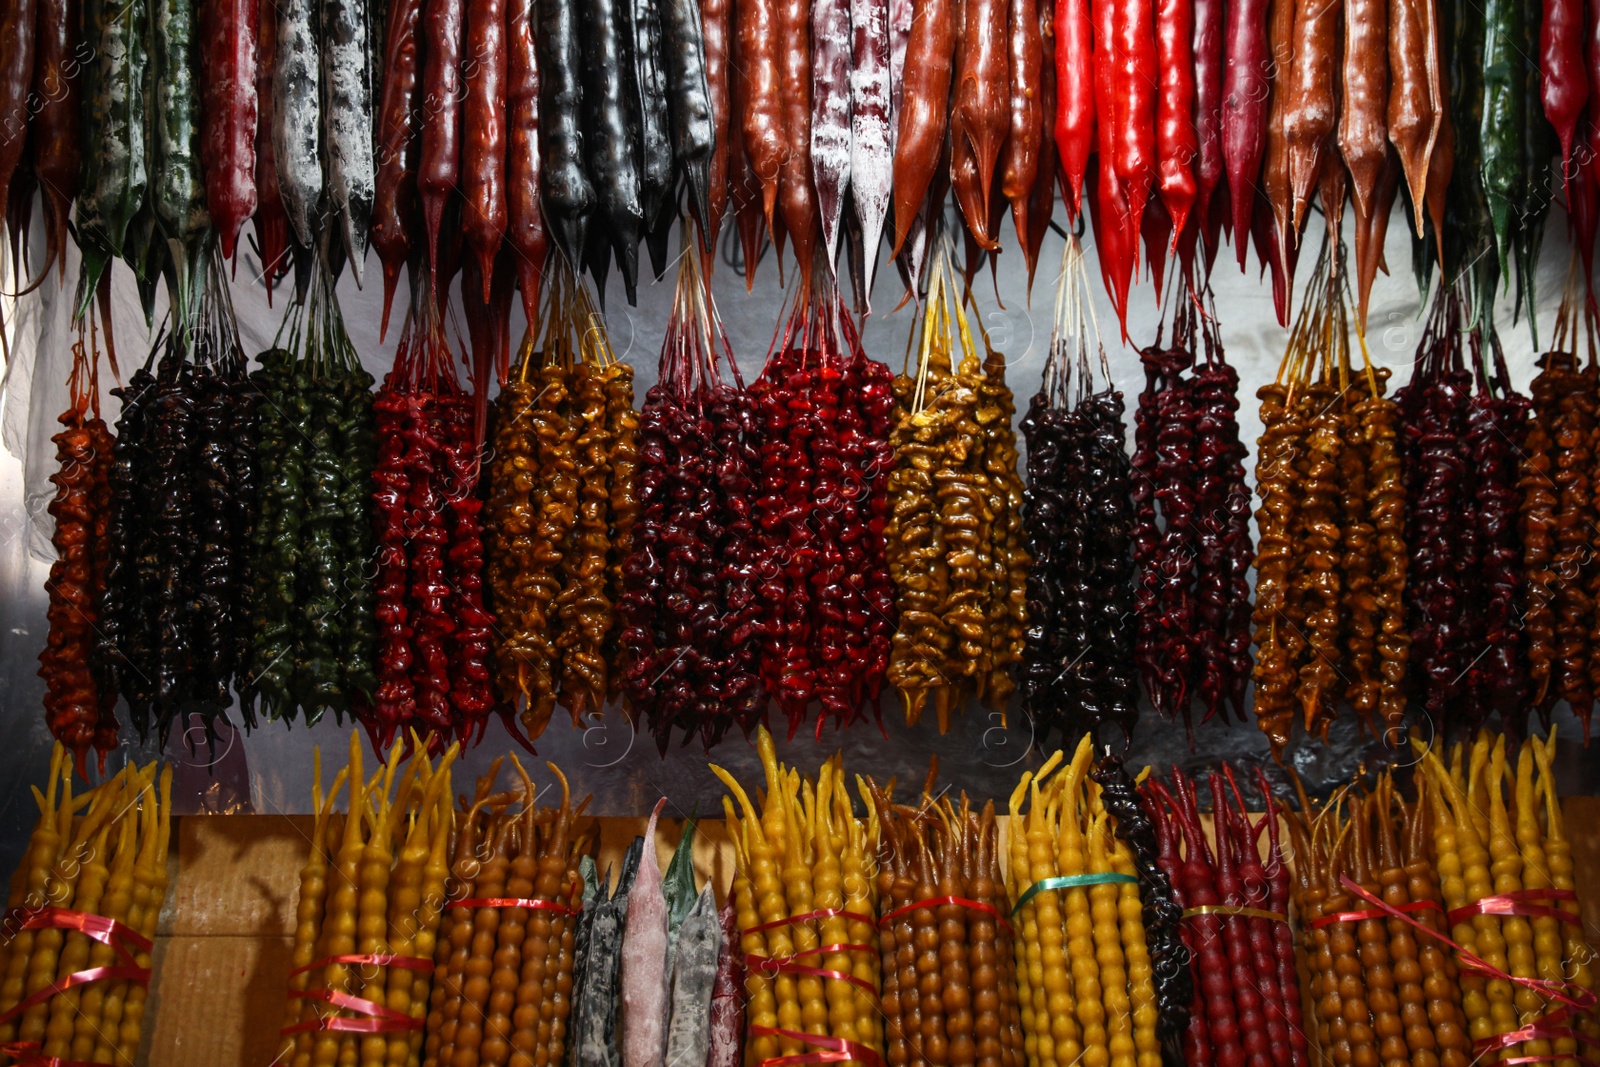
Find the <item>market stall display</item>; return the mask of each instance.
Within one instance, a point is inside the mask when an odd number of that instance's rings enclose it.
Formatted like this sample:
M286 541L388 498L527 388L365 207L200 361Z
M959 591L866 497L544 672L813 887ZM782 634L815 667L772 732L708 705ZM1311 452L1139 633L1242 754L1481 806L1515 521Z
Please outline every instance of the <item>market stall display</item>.
M726 863L697 856L695 819L687 819L668 862L657 865L664 798L633 843L586 817L551 764L560 803L541 807L532 777L513 759L511 787L500 792L498 759L459 805L450 796L455 743L436 760L416 736L368 772L360 730L350 732L349 759L325 792L319 780L299 874L278 1056L286 1063L656 1064L674 1062L779 1067L786 1056L823 1054L863 1065L1105 1063L1173 1064L1357 1062L1358 1053L1385 1064L1580 1063L1600 1036L1591 952L1580 915L1574 844L1555 793L1554 735L1517 741L1493 734L1447 749L1416 745L1417 764L1358 777L1321 802L1299 789L1283 809L1259 770L1266 811L1250 812L1231 766L1199 785L1180 771L1132 776L1088 737L1022 775L1006 816L937 788L937 766L915 793L846 773L836 756L809 777L778 762L771 735L757 731L766 787L755 793L724 771L728 836L711 835ZM169 875L171 769L127 764L91 791L75 792L71 753L57 745L28 851L13 876L0 961L0 1041L14 1060L131 1065L163 957L153 946ZM620 861L620 877L596 869L597 853Z
M1577 354L1600 200L1590 149L1600 71L1569 38L1594 20L1584 5L1178 0L661 0L337 0L280 4L14 0L0 11L0 183L21 293L41 279L25 230L42 197L45 271L83 251L74 312L109 318L111 260L130 265L152 325L163 282L170 299L162 357L118 384L104 569L75 610L100 629L88 658L94 690L127 698L129 724L160 735L179 712L309 721L349 712L383 745L408 729L481 740L492 712L537 738L559 704L581 725L619 704L658 739L749 733L777 705L791 729L877 717L886 677L914 722L930 701L942 729L970 698L1007 714L1015 688L1036 732L1134 727L1140 691L1168 718L1256 719L1280 755L1296 732L1321 739L1344 708L1396 748L1408 727L1521 729L1525 710L1590 712L1593 571L1583 551L1595 382ZM1146 374L1126 455L1122 400L1093 380L1079 235L1072 236L1043 389L1018 426L1001 347L976 321L974 281L1011 221L1032 281L1060 184L1068 220L1086 227L1125 342L1132 287L1150 274L1166 325L1140 352ZM1265 387L1254 544L1237 393L1209 273L1223 242L1270 274L1278 319L1294 326L1278 380ZM612 263L634 298L642 243L660 277L675 228L698 262L678 271L674 317L661 368L679 398L635 415L630 371L598 325ZM1415 273L1437 309L1410 382L1388 384L1361 341L1393 203L1405 194ZM743 391L721 329L710 277L725 253L752 284L765 247L798 268L762 374ZM1555 186L1562 188L1578 252L1547 364L1525 400L1507 374L1498 339L1525 319L1537 344L1535 262ZM374 401L332 294L345 266L361 282L369 242L381 262L384 334L402 274L411 288L399 350ZM221 271L250 248L267 289L294 266L296 302L256 372L237 349ZM885 234L917 326L899 380L859 340ZM1297 317L1290 298L1316 210L1339 232L1349 203L1352 246L1326 238ZM728 513L700 523L697 550L667 547L692 492ZM57 731L85 748L88 712L64 712L52 694ZM516 288L530 328L513 372L509 321ZM656 506L632 545L640 473ZM1492 321L1500 289L1514 289L1512 324ZM462 319L472 358L464 379L454 362ZM103 749L116 712L95 712Z

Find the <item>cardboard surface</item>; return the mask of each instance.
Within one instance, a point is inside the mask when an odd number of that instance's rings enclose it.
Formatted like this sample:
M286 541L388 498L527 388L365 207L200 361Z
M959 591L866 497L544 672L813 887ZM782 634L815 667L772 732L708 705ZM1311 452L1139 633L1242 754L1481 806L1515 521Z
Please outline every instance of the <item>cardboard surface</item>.
M159 1067L266 1067L276 1054L278 1029L284 1024L285 993L292 952L292 936L175 935L158 938L156 983L144 1043L147 1064Z
M278 935L293 938L300 872L310 848L313 816L193 816L177 819L178 871L159 933L172 936L255 937Z
M311 836L310 816L185 816L177 826L176 872L157 940L156 971L140 1064L155 1067L270 1067L277 1052L277 1030L282 1026L300 873ZM1600 797L1569 798L1564 805L1581 906L1590 943L1600 944ZM732 878L733 854L720 816L700 823L694 853L697 876L723 890ZM616 869L629 843L646 828L645 818L599 819L599 867ZM664 869L682 832L681 820L661 821L657 838L657 859Z

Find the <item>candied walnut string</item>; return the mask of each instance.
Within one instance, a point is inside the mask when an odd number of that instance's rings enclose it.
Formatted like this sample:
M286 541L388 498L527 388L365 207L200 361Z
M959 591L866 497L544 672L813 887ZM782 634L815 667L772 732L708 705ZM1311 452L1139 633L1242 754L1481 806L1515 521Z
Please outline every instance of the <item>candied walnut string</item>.
M1041 738L1058 729L1067 740L1115 726L1127 741L1136 718L1133 546L1138 484L1123 446L1125 432L1122 395L1113 389L1093 316L1081 246L1068 241L1057 293L1055 324L1042 389L1031 401L1021 426L1028 449L1028 482L1021 513L1031 565L1027 581L1028 628L1019 676L1024 710ZM1106 386L1096 391L1090 360L1090 329Z
M1237 435L1237 373L1226 363L1212 314L1202 314L1196 301L1173 300L1172 347L1163 347L1161 337L1141 354L1147 384L1140 396L1135 425L1135 556L1139 569L1137 662L1152 703L1167 718L1182 717L1192 747L1191 705L1198 700L1206 720L1243 713L1243 695L1249 679L1248 568L1252 552L1249 537L1249 490L1244 478L1245 450Z
M124 401L117 443L106 440L112 465L102 478L111 511L105 518L106 556L100 571L107 589L98 606L98 637L91 657L99 687L114 700L118 692L128 700L130 719L144 737L153 725L162 744L179 714L199 713L208 743L215 743L215 724L229 709L234 686L247 695L253 685L246 645L254 561L249 560L257 494L256 397L247 377L221 263L214 256L195 268L199 287L180 328L158 340L149 362L116 395ZM108 706L100 718L107 740L115 731ZM254 722L248 694L242 704L245 723Z
M91 313L86 344L84 321L79 323L69 383L70 407L57 419L64 428L51 438L57 449L58 470L49 478L57 490L47 509L55 523L51 540L57 554L47 582L49 629L38 672L45 682L44 711L51 735L72 752L79 775L87 780L87 757L92 748L96 754L98 771L103 774L105 754L116 746L115 691L105 687L94 667L95 633L102 608L110 546L108 535L111 502L107 493L114 443L99 412L98 327Z
M661 354L659 376L640 413L638 513L619 608L622 644L628 653L622 683L633 717L642 718L664 753L676 729L687 739L698 735L709 748L735 724L748 733L763 712L764 696L756 661L754 577L750 565L754 529L751 515L759 441L745 390L714 306L709 302L697 255L681 256L672 315Z
M1412 637L1405 614L1407 519L1396 428L1401 412L1383 393L1389 372L1371 365L1363 340L1359 367L1352 365L1346 307L1333 247L1326 242L1318 264L1319 278L1302 306L1276 381L1260 390L1263 426L1257 474L1260 534L1257 550L1255 713L1277 756L1288 746L1297 717L1308 735L1326 737L1341 702L1350 705L1364 729L1398 730L1405 711L1406 664Z
M1459 726L1475 730L1496 714L1507 729L1517 730L1535 686L1523 656L1518 604L1525 603L1520 512L1527 502L1529 471L1539 465L1539 452L1517 458L1527 433L1530 403L1511 390L1497 340L1488 326L1466 332L1464 297L1451 290L1440 290L1424 336L1412 381L1395 395L1402 422L1402 468L1406 473L1410 556L1407 579L1414 670L1411 675L1414 696L1439 732ZM1553 691L1581 706L1590 688L1586 657L1592 604L1582 582L1562 583L1556 594L1556 666ZM1587 441L1593 421L1574 408L1571 439L1582 444L1579 464L1553 472L1557 494L1581 512L1588 508ZM1578 534L1557 524L1552 564L1582 568ZM1566 372L1557 369L1553 381L1561 384ZM1540 559L1536 528L1535 563ZM1536 634L1545 620L1535 617ZM1537 390L1531 407L1540 408Z
M822 706L815 725L819 734L828 718L843 727L876 706L896 625L883 544L893 402L887 368L866 356L832 280L819 271L815 290L801 292L759 378L750 387L759 442L758 491L752 507L756 534L752 561L760 612L760 667L763 686L785 714L792 734L805 719L812 699Z
M892 439L898 457L890 479L891 514L885 535L899 596L900 629L894 636L888 677L901 691L908 723L918 722L931 695L941 733L969 696L1001 709L1015 686L1008 671L1021 657L1026 610L1024 599L1027 558L1020 533L1020 486L1012 418L1015 405L1004 379L1003 363L978 325L987 355L980 364L966 310L955 296L947 246L936 256L920 333L916 372L896 378L897 420Z
M497 687L501 702L518 709L529 740L542 734L559 703L578 725L591 720L620 686L623 671L617 605L623 594L622 573L634 522L637 418L632 411L632 370L617 361L595 311L593 296L570 268L553 269L546 289L543 336L530 332L496 404L493 433L498 448L490 467L485 522Z

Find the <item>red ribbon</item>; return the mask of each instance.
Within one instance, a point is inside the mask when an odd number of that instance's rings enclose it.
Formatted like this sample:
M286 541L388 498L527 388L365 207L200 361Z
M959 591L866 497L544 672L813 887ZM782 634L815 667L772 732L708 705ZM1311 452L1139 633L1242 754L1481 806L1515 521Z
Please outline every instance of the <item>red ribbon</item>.
M912 902L890 912L879 919L877 925L881 928L885 927L894 919L911 911L947 905L957 905L966 909L982 912L993 916L1008 933L1012 933L1013 929L1007 918L991 905L957 896L946 896Z
M877 1052L868 1046L846 1039L751 1024L747 1033L753 1037L778 1037L796 1041L824 1050L820 1052L793 1054L769 1058L760 1061L759 1067L787 1067L791 1065L833 1063L856 1061L882 1067L883 1061Z
M782 928L817 919L840 917L870 925L875 922L871 916L842 909L822 909L783 919L776 920L741 930L741 935Z
M112 1067L96 1061L77 1061L44 1055L40 1042L13 1042L0 1045L0 1055L10 1056L14 1062L13 1067Z
M1306 924L1308 929L1317 929L1337 923L1348 922L1358 922L1386 918L1388 913L1378 910L1340 912L1322 916ZM1408 913L1429 910L1444 914L1443 906L1432 900L1419 900L1396 906L1388 905L1398 911Z
M419 972L433 970L435 965L432 960L416 957L377 953L378 954L349 954L328 957L312 962L289 973L291 977L323 968L330 964L355 964L391 967Z
M1464 966L1479 972L1494 980L1511 982L1536 990L1581 1012L1591 1011L1600 1002L1594 992L1559 981L1513 976L1489 964L1444 934L1418 922L1355 883L1346 875L1340 875L1340 882L1347 891L1374 905L1386 914L1398 918L1453 949Z
M6 913L0 925L11 929L14 920L21 919L21 923L13 929L58 929L78 932L113 949L120 961L120 965L95 967L75 972L33 993L0 1015L0 1026L12 1022L34 1007L67 990L96 981L120 980L147 986L151 978L151 969L139 966L131 948L148 953L153 949L152 941L121 922L104 916L49 906L36 909L16 908ZM41 1058L38 1063L50 1063L48 1059Z
M1474 1043L1475 1056L1481 1059L1484 1055L1529 1041L1570 1039L1600 1048L1600 1040L1567 1025L1566 1021L1571 1013L1569 1008L1561 1008L1537 1021L1526 1025L1516 1030ZM1564 1061L1572 1061L1592 1067L1600 1067L1600 1062L1591 1057L1568 1054L1559 1055L1525 1056L1496 1060L1500 1065L1515 1065Z
M280 1028L280 1036L316 1031L331 1031L370 1034L381 1034L421 1030L425 1024L425 1018L412 1016L342 991L321 989L289 992L289 999L308 999L324 1001L338 1010L346 1010L358 1013L367 1018L351 1018L335 1015L322 1016Z
M340 990L289 990L288 999L312 999L327 1002L335 1008L353 1011L368 1018L348 1018L336 1015L321 1016L280 1029L280 1036L319 1030L374 1034L402 1032L421 1029L425 1021ZM435 965L430 959L383 953L337 955L317 960L291 972L290 977L321 969L331 964L354 964L390 967L417 972L432 971Z
M132 954L117 942L125 942L138 951L149 952L153 950L153 942L122 922L104 916L51 906L34 909L20 907L9 910L0 921L0 928L9 928L15 919L21 918L23 923L15 929L59 929L81 932L92 939L115 949L128 961L132 961Z
M771 976L781 973L799 974L848 982L866 991L876 999L878 994L876 986L848 972L819 968L798 963L800 959L811 956L835 953L867 953L876 956L878 951L877 947L859 944L840 943L827 945L785 956L771 957L749 954L745 956L745 968Z
M581 909L575 909L551 900L539 899L494 897L496 898L468 898L448 903L447 907L486 908L519 908L550 911L567 916L577 915Z
M1489 896L1451 910L1448 914L1448 920L1453 926L1476 915L1501 916L1515 916L1537 918L1553 918L1581 926L1581 919L1577 914L1559 908L1533 903L1540 900L1577 900L1575 891L1552 889L1528 889Z

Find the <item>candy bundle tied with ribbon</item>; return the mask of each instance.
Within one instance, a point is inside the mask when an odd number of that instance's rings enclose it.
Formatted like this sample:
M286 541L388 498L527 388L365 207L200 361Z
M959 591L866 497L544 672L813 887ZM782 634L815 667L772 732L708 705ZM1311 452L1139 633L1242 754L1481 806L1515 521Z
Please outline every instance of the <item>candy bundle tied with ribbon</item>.
M151 972L152 941L167 886L166 860L170 838L170 770L129 765L98 787L74 796L72 789L73 758L58 743L53 753L51 778L44 792L33 791L41 813L0 924L0 1054L21 1067L123 1067L131 1064L139 1046Z
M521 787L496 793L497 760L456 812L451 787L454 745L433 762L425 738L396 745L370 779L364 775L360 738L352 734L350 760L323 795L318 770L311 849L301 879L293 962L279 1063L291 1065L344 1061L359 1065L420 1064L426 1055L488 1049L498 1041L510 1045L523 1028L552 1046L556 1012L564 1033L572 1000L544 996L544 978L572 983L573 935L584 883L578 868L580 855L592 850L592 835L580 833L563 778L560 808L539 808L530 775L513 759ZM341 793L348 791L346 814L333 810Z
M1578 916L1571 855L1550 770L1554 739L1531 738L1511 753L1504 738L1481 738L1469 747L1458 745L1445 756L1419 747L1420 764L1405 797L1386 773L1364 797L1344 791L1317 811L1303 801L1301 814L1290 822L1296 849L1295 907L1303 930L1302 949L1316 1011L1312 1032L1324 1051L1370 1044L1383 1059L1466 1067L1473 1063L1589 1065L1600 1063L1600 1035L1590 951Z
M1162 1037L1174 1024L1161 1018L1166 998L1158 995L1136 856L1126 836L1130 827L1111 810L1119 806L1120 788L1109 791L1091 772L1094 752L1091 738L1085 735L1069 763L1059 751L1036 772L1026 773L1010 798L1008 890L1016 903L1010 921L1016 927L1015 973L1022 1025L1029 1048L1050 1048L1055 1063L1104 1062L1110 1056L1159 1057Z
M851 783L838 756L822 765L814 782L777 762L771 736L761 727L756 739L767 780L759 810L742 786L722 768L712 767L738 800L724 800L728 829L736 857L732 890L746 974L747 1019L745 1064L779 1067L807 1063L848 1062L881 1067L886 1040L894 1040L892 1015L885 1034L886 1004L880 1003L879 937L876 922L882 886L874 880L880 823L875 812L862 819L853 813Z
M1023 1056L1022 1008L1017 993L1013 922L1001 870L1001 840L992 802L975 812L964 793L958 804L946 791L934 796L932 775L920 796L896 805L889 787L867 779L873 814L880 827L878 943L882 972L889 1063L939 1062L941 1037L950 1063L1021 1064Z
M1224 764L1223 773L1208 776L1214 831L1209 839L1201 822L1197 783L1176 769L1168 780L1146 782L1141 793L1154 825L1158 868L1165 877L1180 915L1181 937L1188 955L1189 1012L1175 1039L1189 1063L1237 1063L1272 1049L1286 1067L1302 1067L1312 1061L1304 1026L1293 933L1288 920L1291 877L1281 845L1277 809L1268 788L1266 813L1254 820L1248 815L1231 768ZM1176 1007L1165 1001L1163 1021Z

